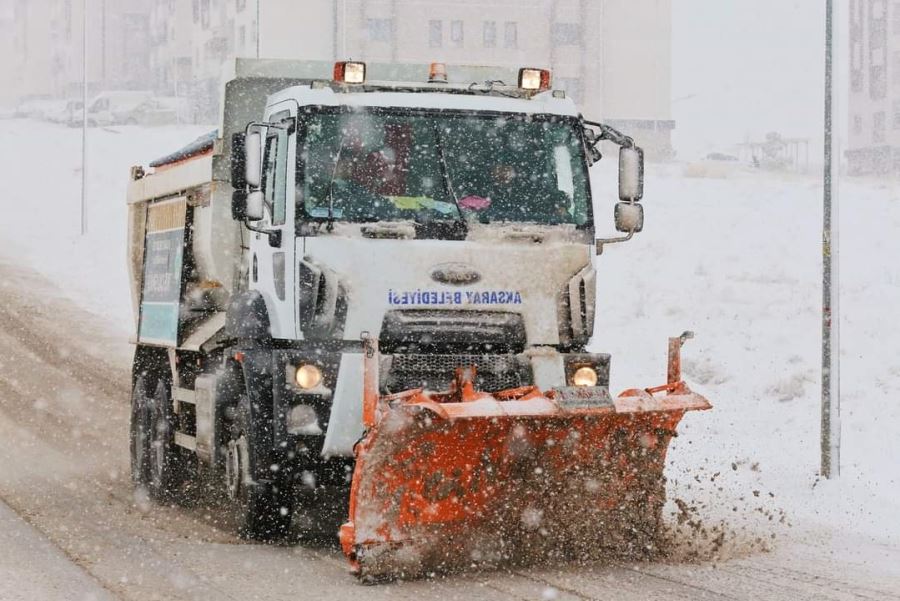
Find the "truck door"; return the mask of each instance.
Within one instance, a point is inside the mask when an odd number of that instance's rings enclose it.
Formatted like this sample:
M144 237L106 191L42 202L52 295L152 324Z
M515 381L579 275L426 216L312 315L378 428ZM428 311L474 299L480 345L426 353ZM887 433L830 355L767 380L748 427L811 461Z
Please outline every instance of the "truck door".
M249 280L250 288L259 291L265 300L274 338L293 339L297 337L294 312L295 294L293 282L294 278L294 205L287 200L294 197L287 191L293 187L296 144L296 109L287 109L276 113L268 120L273 125L264 129L262 188L265 200L265 217L259 223L260 229L275 232L276 236L253 232L250 241L250 267Z

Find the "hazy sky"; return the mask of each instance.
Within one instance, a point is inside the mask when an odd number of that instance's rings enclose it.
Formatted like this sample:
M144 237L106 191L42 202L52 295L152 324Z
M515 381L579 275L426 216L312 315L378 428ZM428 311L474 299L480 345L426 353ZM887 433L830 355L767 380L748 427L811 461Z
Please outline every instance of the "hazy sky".
M822 136L824 69L824 2L817 0L673 0L673 116L676 121L674 141L680 157L689 158L715 150L728 150L730 146L747 138L760 141L767 131L778 131L788 137L811 137L813 142L820 143ZM836 58L844 59L843 48L836 48ZM846 102L839 103L841 123ZM835 22L842 27L845 19L840 15Z

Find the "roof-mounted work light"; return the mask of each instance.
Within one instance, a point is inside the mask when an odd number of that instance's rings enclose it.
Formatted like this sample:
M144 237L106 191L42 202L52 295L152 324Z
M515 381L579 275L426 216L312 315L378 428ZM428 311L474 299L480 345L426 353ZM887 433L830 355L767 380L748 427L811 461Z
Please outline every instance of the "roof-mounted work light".
M531 68L522 68L519 70L518 83L520 89L534 91L545 91L550 89L551 85L551 74L550 70Z
M446 64L437 62L430 63L428 83L448 83L448 78Z
M341 62L336 62L334 66L333 77L334 81L349 84L362 84L365 82L366 70L366 64L363 62L343 61Z

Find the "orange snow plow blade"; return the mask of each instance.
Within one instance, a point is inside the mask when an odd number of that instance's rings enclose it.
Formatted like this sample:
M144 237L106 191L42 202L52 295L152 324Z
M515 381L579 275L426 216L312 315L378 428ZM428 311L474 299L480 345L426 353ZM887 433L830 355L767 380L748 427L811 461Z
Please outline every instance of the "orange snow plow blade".
M654 546L665 495L663 468L668 443L685 411L709 409L708 400L690 391L680 379L677 351L683 339L670 339L669 384L653 389L627 391L613 400L604 388L562 388L544 393L532 386L487 394L473 389L474 367L460 366L450 391L438 394L415 390L384 397L378 395L375 341L368 341L364 407L365 436L357 445L348 522L341 527L340 542L353 570L363 580L404 577L498 562L587 558L609 553L629 555Z

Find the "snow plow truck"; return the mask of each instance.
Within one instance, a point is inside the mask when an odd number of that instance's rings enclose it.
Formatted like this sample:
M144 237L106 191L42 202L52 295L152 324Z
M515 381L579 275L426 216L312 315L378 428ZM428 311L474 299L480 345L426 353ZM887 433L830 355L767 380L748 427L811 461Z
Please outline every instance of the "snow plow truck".
M710 407L680 379L680 347L689 334L669 339L666 383L610 395L610 355L587 352L595 318L595 258L606 244L628 240L643 227L643 153L629 137L603 124L585 120L565 92L552 89L550 71L528 68L509 72L488 68L238 59L224 85L219 130L149 165L133 168L128 190L130 271L136 323L130 441L132 479L157 502L172 502L201 477L218 481L241 536L262 541L285 536L294 514L319 498L301 493L333 486L344 492L348 513L337 535L354 574L365 580L408 576L513 558L590 556L599 549L647 549L656 543L665 497L664 458L683 413ZM601 158L601 144L618 146L619 199L613 212L618 238L598 239L588 169Z

